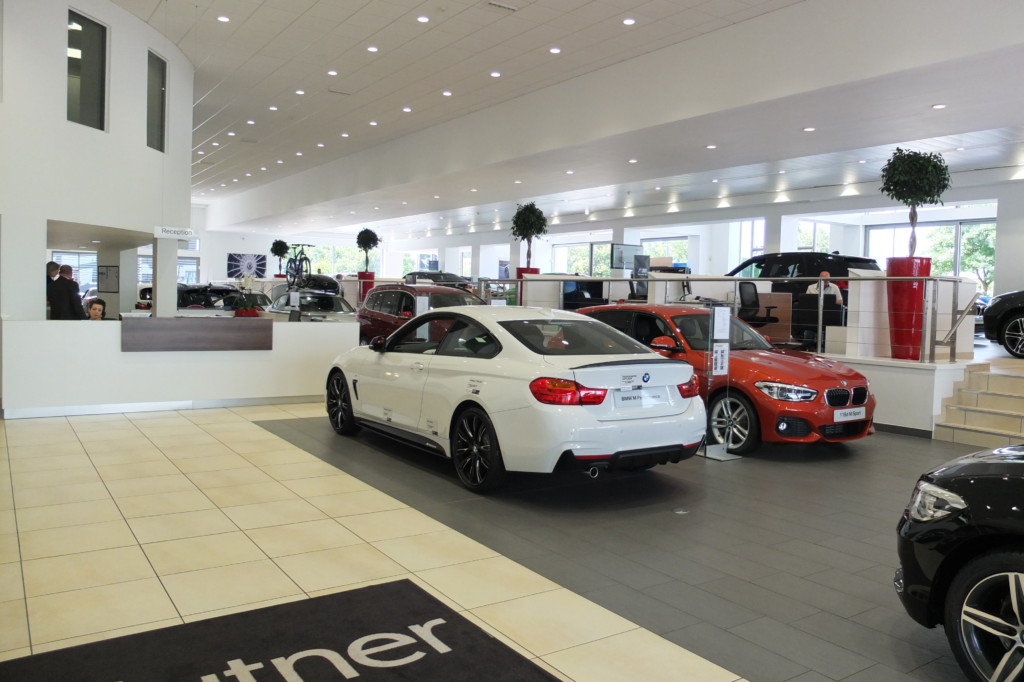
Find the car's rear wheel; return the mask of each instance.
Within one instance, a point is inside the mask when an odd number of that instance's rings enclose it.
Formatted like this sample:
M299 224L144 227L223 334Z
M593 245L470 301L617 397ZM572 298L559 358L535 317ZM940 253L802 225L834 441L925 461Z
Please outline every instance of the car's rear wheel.
M327 384L326 406L329 419L333 429L340 435L355 435L360 429L354 418L350 392L345 377L339 369L330 374Z
M1024 358L1024 314L1018 313L1011 317L1003 324L1000 335L1000 342L1009 353L1015 357L1020 358Z
M957 573L950 586L945 605L944 624L946 635L955 657L968 678L977 682L1011 682L1024 679L1024 579L1024 551L994 551L971 560Z
M496 433L490 420L484 411L478 408L472 407L461 412L456 419L452 430L451 441L451 455L458 476L463 485L474 492L484 492L492 490L502 484L507 477Z
M715 396L708 412L708 427L709 441L715 444L725 444L729 453L741 454L756 448L760 441L758 416L753 406L747 398L738 392L723 392Z

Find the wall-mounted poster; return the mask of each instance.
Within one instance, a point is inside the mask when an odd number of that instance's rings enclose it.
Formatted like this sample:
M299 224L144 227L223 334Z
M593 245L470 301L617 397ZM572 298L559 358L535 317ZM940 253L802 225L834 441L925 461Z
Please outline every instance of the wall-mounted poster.
M227 253L227 276L230 278L237 278L249 275L259 278L264 278L266 271L266 255L258 254Z

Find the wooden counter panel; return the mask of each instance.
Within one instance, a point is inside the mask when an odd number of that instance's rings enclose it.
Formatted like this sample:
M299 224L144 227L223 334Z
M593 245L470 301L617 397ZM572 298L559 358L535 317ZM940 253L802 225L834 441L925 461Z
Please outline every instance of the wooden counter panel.
M264 318L194 317L175 318L124 318L121 323L121 352L212 351L273 350L273 320Z

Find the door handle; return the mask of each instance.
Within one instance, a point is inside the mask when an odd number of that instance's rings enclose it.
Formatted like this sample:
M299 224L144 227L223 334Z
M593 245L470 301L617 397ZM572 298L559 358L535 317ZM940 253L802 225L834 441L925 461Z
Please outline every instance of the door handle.
M414 371L421 371L425 369L425 365L422 363L418 362L414 362L414 363L410 365L410 369Z

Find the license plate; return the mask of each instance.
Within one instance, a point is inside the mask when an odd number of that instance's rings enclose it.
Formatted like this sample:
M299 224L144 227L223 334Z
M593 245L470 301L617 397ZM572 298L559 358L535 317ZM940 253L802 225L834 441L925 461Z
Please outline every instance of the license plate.
M838 409L834 411L834 422L844 422L864 419L866 415L866 408L862 406L862 407L842 409Z
M666 404L665 389L646 390L620 390L615 392L615 406L621 408L648 407L656 405Z

